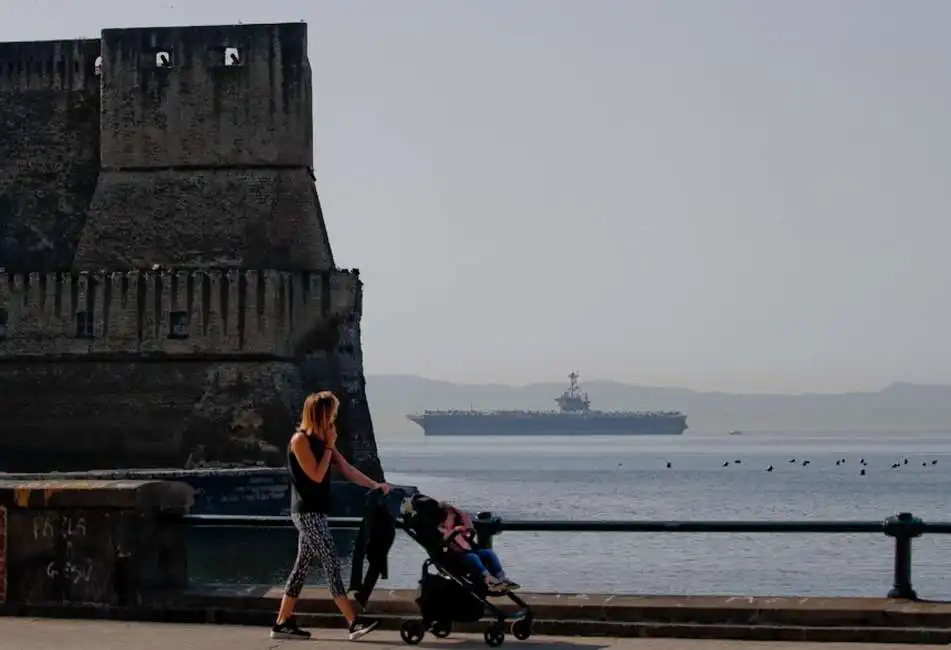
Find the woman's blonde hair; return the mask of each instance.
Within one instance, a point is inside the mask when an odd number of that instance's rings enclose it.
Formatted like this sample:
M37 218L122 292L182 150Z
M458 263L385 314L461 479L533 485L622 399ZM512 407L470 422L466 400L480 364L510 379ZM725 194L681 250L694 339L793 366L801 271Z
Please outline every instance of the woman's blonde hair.
M304 402L300 421L299 430L308 434L314 434L324 437L326 433L335 423L339 407L339 399L330 391L322 391L308 395Z

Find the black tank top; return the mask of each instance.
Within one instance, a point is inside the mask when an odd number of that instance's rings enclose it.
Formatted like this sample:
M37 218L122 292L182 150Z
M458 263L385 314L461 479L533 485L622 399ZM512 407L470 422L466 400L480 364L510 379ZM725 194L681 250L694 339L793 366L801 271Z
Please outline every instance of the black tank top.
M330 492L331 472L329 467L323 481L319 483L311 479L302 468L296 456L288 445L287 454L288 470L291 482L291 513L315 513L328 514L331 508L331 496ZM322 440L313 435L304 435L318 464L320 463L325 447Z

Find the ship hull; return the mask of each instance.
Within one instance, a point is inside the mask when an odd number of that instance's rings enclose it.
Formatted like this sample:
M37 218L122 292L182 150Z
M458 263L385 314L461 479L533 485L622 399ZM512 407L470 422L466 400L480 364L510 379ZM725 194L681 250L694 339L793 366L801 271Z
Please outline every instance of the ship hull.
M474 413L448 414L428 414L409 416L410 420L419 425L427 436L577 436L628 436L651 435L682 435L687 428L686 416L636 416L626 417L614 415L604 416L594 414L578 415L554 414L550 415L540 414L524 417Z

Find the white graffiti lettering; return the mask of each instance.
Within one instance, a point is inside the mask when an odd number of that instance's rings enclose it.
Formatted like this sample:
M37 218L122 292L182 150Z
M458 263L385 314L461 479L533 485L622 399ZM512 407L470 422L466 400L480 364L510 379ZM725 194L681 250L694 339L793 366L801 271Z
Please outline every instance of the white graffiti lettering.
M75 584L82 582L87 582L91 579L94 568L91 558L83 558L75 562L66 561L61 570L57 565L56 560L52 561L47 565L46 574L50 579L55 579L61 575L66 579Z
M55 531L53 524L49 516L36 516L33 520L33 536L35 540L42 538L48 538L53 536Z
M85 537L87 534L87 523L84 517L73 518L65 515L61 520L59 534L64 538ZM42 538L51 538L57 535L57 528L52 517L47 515L34 516L32 530L34 539L38 540Z

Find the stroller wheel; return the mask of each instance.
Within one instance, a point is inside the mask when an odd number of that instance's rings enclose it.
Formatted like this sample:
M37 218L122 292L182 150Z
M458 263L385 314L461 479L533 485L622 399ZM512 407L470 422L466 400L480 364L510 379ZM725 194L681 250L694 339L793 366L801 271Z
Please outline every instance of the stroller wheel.
M415 645L421 642L425 635L425 631L421 621L413 619L404 622L401 626L400 631L400 635L404 642L411 645Z
M493 624L484 631L484 638L487 645L494 648L495 647L501 646L504 641L505 636L504 631L501 625Z
M452 621L436 621L431 628L431 633L438 638L447 638L452 632Z
M532 635L532 619L528 617L518 619L513 622L511 627L511 631L514 637L519 640L526 640Z

